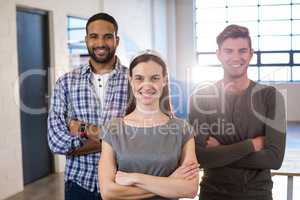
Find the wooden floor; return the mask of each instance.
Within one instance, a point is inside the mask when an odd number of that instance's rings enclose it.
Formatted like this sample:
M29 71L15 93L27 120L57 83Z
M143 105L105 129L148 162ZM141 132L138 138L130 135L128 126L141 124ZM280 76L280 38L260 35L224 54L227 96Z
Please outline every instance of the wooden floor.
M64 182L63 178L64 174L62 173L58 173L49 176L30 184L26 186L25 185L24 191L17 194L9 198L5 199L6 200L64 200ZM198 199L196 196L195 200Z
M5 200L63 200L64 187L63 180L63 172L58 174L54 174L26 186L25 185L24 191L17 194ZM285 176L274 176L273 179L274 183L273 194L273 200L286 200L286 192L287 180ZM294 181L294 200L300 200L300 177L296 177ZM199 198L196 197L195 200Z
M64 182L63 178L64 174L62 173L57 173L44 178L26 186L25 185L24 191L17 194L5 200L64 200Z

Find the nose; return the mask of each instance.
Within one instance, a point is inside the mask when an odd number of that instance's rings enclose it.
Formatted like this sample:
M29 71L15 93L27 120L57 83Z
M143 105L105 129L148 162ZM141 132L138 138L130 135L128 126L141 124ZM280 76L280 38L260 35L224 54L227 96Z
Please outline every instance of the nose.
M93 43L95 46L104 46L106 42L106 40L105 35L97 34L98 35L94 38Z
M234 61L240 62L238 61L240 61L242 57L240 53L238 52L233 52L231 56L231 60Z
M152 83L150 81L146 81L144 82L143 82L141 86L145 88L146 89L150 89L152 87Z
M95 42L97 46L103 46L105 43L104 39L102 38L104 37L98 37L96 41Z
M141 87L146 90L154 88L153 87L153 83L149 80L144 80L142 84L141 82L140 88Z
M235 58L240 58L240 53L238 51L234 51L232 54L232 57Z

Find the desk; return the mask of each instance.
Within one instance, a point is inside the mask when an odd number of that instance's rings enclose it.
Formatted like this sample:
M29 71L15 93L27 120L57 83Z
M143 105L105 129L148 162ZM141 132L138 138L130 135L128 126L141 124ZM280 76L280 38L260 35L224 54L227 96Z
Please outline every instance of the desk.
M272 176L276 175L283 176L287 176L287 200L293 200L293 177L296 176L300 176L300 173L292 172L284 172L276 171L272 171Z
M272 174L273 176L278 175L283 176L287 176L287 200L293 200L293 177L296 176L300 176L300 168L291 167L289 166L293 166L291 162L297 162L297 160L291 161L293 158L291 155L292 159L285 159L282 166L283 167L278 170L272 170ZM290 146L290 148L287 148L285 158L290 156L289 155L289 151L293 152L294 151L299 151L300 153L300 122L288 122L287 127L287 147Z

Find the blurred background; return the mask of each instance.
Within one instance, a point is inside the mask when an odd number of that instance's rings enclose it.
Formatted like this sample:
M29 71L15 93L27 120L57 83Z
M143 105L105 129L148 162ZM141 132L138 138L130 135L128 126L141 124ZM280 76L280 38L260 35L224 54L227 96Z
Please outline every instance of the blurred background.
M117 53L123 64L127 65L134 54L142 50L149 49L156 49L167 62L170 75L173 106L177 116L186 119L189 94L200 84L211 83L222 78L223 70L215 55L216 45L216 36L228 25L233 23L248 27L252 38L252 43L255 53L248 70L249 77L253 80L272 85L279 89L285 97L288 123L287 144L286 156L282 168L274 173L274 200L300 199L300 156L300 110L299 106L300 94L300 0L106 0L0 0L0 81L0 125L2 129L0 144L0 199L63 199L63 185L64 157L51 154L47 142L47 116L49 101L54 84L59 76L87 62L88 56L84 41L85 33L85 25L89 16L102 11L107 12L115 17L119 25L120 44Z

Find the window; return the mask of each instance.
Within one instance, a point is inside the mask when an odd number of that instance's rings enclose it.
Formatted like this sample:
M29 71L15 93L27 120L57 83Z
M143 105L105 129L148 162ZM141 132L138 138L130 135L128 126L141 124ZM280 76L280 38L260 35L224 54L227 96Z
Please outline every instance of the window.
M199 66L192 70L196 70L194 74L201 74L207 80L215 80L222 76L222 72L220 64L215 55L215 51L217 48L216 37L228 24L237 24L245 26L249 29L255 54L249 66L248 74L251 79L259 81L282 81L289 82L300 81L299 75L300 63L300 0L232 0L195 0L196 4L195 8L196 26L196 39L197 55Z
M86 33L85 27L86 25L87 20L82 18L76 17L68 16L68 47L70 59L70 66L75 67L80 66L78 65L86 63L88 52L86 48L85 42L84 40Z

